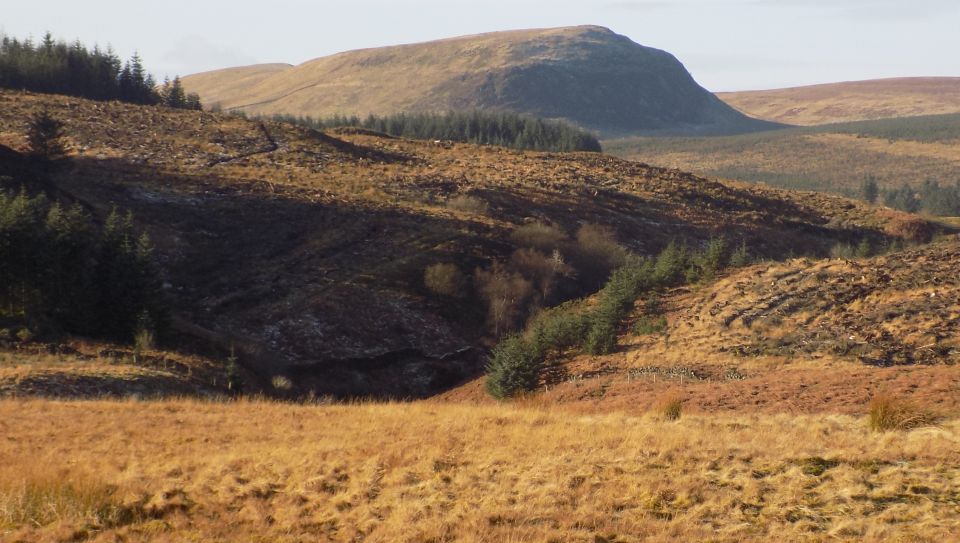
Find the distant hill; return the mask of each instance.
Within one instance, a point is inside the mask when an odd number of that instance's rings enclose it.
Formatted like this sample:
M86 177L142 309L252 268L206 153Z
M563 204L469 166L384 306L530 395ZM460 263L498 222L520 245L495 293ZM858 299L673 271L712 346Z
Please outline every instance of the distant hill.
M805 126L852 121L952 113L960 112L960 77L916 77L872 80L836 83L782 89L719 93L720 99L743 113L757 118L780 123Z
M594 26L499 32L421 43L344 52L292 66L274 64L233 68L197 74L183 78L186 91L199 93L204 103L254 114L283 114L322 117L338 114L354 115L479 110L507 111L554 119L563 119L608 135L659 132L690 134L718 134L743 133L771 126L738 113L697 84L681 63L669 53L640 45L605 28Z

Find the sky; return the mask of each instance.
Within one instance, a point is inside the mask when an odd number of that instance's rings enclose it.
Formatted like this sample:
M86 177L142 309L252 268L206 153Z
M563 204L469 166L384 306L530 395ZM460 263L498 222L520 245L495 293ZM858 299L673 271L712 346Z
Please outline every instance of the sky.
M226 67L267 62L299 63L336 52L502 30L594 24L605 26L642 44L674 53L701 85L713 91L764 89L830 82L905 76L960 76L960 0L539 0L262 0L257 2L214 0L59 0L25 1L1 0L0 31L15 37L40 36L48 30L59 38L112 47L122 58L138 51L148 69L159 78Z

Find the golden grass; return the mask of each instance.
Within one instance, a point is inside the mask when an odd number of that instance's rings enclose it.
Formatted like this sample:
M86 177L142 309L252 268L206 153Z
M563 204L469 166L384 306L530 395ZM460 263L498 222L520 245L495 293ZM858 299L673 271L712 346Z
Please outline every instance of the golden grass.
M660 415L664 420L671 421L679 420L682 414L683 402L683 397L677 392L669 392L658 402L657 409Z
M266 403L0 401L0 459L5 479L0 502L11 503L32 480L80 481L88 473L115 492L97 503L115 503L144 514L125 525L91 521L91 507L65 508L53 523L48 516L33 524L20 515L0 531L2 541L50 541L84 527L96 541L419 541L822 541L948 541L960 526L960 442L956 420L912 432L871 433L862 418L843 416L688 416L668 424L653 416L580 416L559 410L496 405L483 407L433 404L300 406Z
M937 417L929 411L921 409L910 403L895 397L887 393L880 393L870 400L868 415L868 424L872 430L880 432L895 430L908 430L925 426L935 425Z
M97 526L114 526L125 516L114 495L116 489L98 482L92 477L77 476L64 466L30 464L15 471L6 469L0 476L0 528L9 529L24 526L47 526L58 522L71 521Z

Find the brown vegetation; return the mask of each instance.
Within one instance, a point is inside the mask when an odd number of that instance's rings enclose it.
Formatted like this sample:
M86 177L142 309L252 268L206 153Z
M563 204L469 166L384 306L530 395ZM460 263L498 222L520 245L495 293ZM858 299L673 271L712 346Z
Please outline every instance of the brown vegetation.
M869 404L868 423L871 429L876 431L909 430L920 427L933 425L936 420L936 416L909 403L897 399L886 393L880 393L873 398Z
M191 356L165 351L156 351L146 345L126 346L77 340L49 344L29 343L11 343L0 338L0 397L33 397L82 398L131 397L148 398L190 396L210 397L230 394L226 363L199 356ZM257 391L252 380L248 377L251 392Z
M740 111L756 118L794 125L813 125L860 120L953 113L960 112L960 78L950 77L916 77L848 82L769 90L718 93L719 98Z
M433 293L445 296L454 297L463 297L465 294L466 280L462 272L455 265L447 263L439 263L427 267L424 274L424 282L426 287Z
M699 175L729 179L800 190L815 190L856 195L863 180L871 175L883 189L896 189L907 183L916 188L928 180L938 180L947 185L960 177L960 148L955 141L938 142L888 138L866 135L786 130L741 136L674 140L657 138L630 138L603 142L605 151L627 159L638 160L693 172Z
M216 114L0 91L0 145L24 150L23 121L41 109L62 121L71 152L69 167L44 182L31 185L105 216L113 206L132 210L140 226L148 231L164 263L180 331L215 346L223 357L235 344L240 361L267 382L276 374L288 375L298 393L423 396L482 371L482 363L471 350L490 331L477 311L449 311L424 294L424 269L438 262L452 263L465 272L509 261L518 248L535 248L564 274L563 263L577 269L577 282L586 281L588 264L613 265L620 250L611 240L638 254L654 254L677 236L699 245L723 230L745 242L758 257L780 258L789 253L826 255L834 244L863 234L882 238L887 216L865 206L833 197L731 185L602 155L534 153L460 144L442 146L365 134L335 137L284 124L252 122ZM460 193L485 201L489 214L451 209L446 203ZM525 241L521 231L533 224L552 225L555 240ZM539 267L530 265L527 280L541 296L551 290ZM13 151L0 153L5 170L14 173L24 168ZM584 285L555 296L550 304L590 291ZM18 175L0 182L12 188L30 177Z
M652 416L613 414L582 416L556 408L478 407L436 404L297 406L255 402L212 404L183 401L149 403L0 401L0 432L17 437L0 442L0 539L11 542L82 541L369 541L412 542L439 541L711 541L830 540L858 541L949 541L957 527L958 423L948 420L939 427L883 434L871 433L863 417L773 415L689 415L669 423Z
M623 333L613 354L593 357L572 351L559 361L564 378L541 393L541 402L562 404L588 413L618 410L634 413L657 408L658 399L681 386L685 412L704 413L755 411L803 413L858 413L877 394L885 392L923 411L960 414L960 342L959 315L960 285L960 244L950 241L869 259L795 260L784 263L761 263L730 274L709 285L672 289L660 300L665 326L655 334ZM486 401L478 383L471 383L442 396L449 401ZM635 328L646 329L649 312L642 301L635 307Z

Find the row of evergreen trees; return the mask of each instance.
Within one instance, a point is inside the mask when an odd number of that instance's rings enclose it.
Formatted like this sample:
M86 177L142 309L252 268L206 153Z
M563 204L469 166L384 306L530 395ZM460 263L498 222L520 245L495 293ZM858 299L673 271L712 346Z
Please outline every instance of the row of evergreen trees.
M577 151L601 152L601 146L595 135L564 122L546 120L512 113L471 111L473 112L451 112L443 114L425 113L401 113L385 116L369 116L365 118L337 115L327 118L317 119L307 116L276 115L273 120L290 122L319 130L340 127L357 127L404 138L445 140L487 145L496 145L519 149L560 152Z
M933 180L927 180L920 187L916 188L906 183L898 188L888 189L881 189L874 178L868 176L862 183L860 189L860 197L871 203L882 202L885 206L912 213L922 212L936 216L960 216L960 180L951 185L942 185L938 182Z
M572 301L544 311L532 319L524 332L507 336L493 349L487 368L486 390L495 398L508 398L535 389L547 368L548 360L570 349L580 348L591 354L608 354L614 350L622 323L632 312L636 300L642 296L655 301L657 289L687 282L712 279L725 268L749 265L750 259L745 243L733 249L723 237L712 239L700 249L693 249L684 244L672 242L653 259L630 255L624 265L614 271L598 294L596 302L591 308L583 301Z
M158 104L191 109L200 109L199 96L185 94L178 78L166 83L159 90L151 75L147 73L139 56L135 54L125 63L110 49L105 50L95 47L91 50L78 41L71 44L54 39L48 32L37 45L31 39L21 40L0 34L0 87L36 92L61 94L97 100L117 100L139 104L153 105Z
M19 322L51 330L130 341L139 331L161 329L166 319L161 283L149 239L144 235L136 236L130 214L111 213L102 226L98 225L78 206L66 208L41 196L31 196L22 190L14 195L0 191L0 320Z

